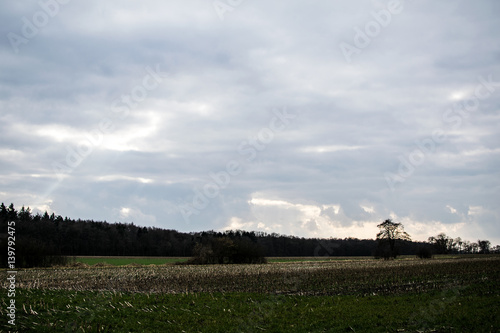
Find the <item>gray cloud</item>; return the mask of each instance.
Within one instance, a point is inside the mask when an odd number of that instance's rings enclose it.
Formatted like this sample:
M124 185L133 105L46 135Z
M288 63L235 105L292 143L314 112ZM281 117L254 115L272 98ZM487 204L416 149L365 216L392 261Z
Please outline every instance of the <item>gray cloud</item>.
M464 0L451 3L401 1L402 10L391 17L347 63L340 43L356 46L357 31L363 31L389 8L387 1L288 3L243 2L220 18L210 1L166 2L152 1L113 3L92 1L61 4L56 12L30 36L24 36L26 23L44 11L38 2L0 4L1 57L0 78L0 200L77 218L125 222L189 231L237 227L309 237L375 237L377 223L389 217L401 221L415 238L424 239L439 232L472 240L483 237L500 244L498 196L500 75L497 13L500 5L494 0L473 4ZM285 110L297 117L269 136L276 110ZM225 173L231 160L242 168L220 186L211 175ZM198 209L192 203L208 184L218 192ZM472 105L476 88L490 76L489 96ZM447 136L423 153L437 129ZM151 69L162 74L156 85L150 80ZM389 188L386 174L402 177ZM12 47L12 32L26 41ZM186 220L181 207L196 209ZM456 106L468 101L470 111Z

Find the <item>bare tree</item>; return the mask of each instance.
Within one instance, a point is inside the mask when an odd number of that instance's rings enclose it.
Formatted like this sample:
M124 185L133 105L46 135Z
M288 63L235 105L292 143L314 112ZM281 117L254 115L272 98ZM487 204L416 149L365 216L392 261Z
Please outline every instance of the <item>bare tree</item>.
M396 242L402 240L411 241L411 237L408 233L404 231L403 224L394 222L390 219L388 219L383 222L377 226L380 230L376 237L379 243L379 249L380 253L383 257L387 259L391 257L396 258L398 253L397 254Z
M474 243L476 242L472 243L471 242L472 253L478 253L478 249L479 247L478 243Z
M463 242L463 248L464 252L470 254L472 251L472 246L470 241L466 240L464 241Z
M455 243L453 239L445 234L446 233L441 233L436 236L432 236L428 238L428 241L433 245L435 249L438 254L447 254L453 252Z
M464 242L462 241L461 237L457 237L454 241L455 246L458 251L458 253L462 253L462 247Z
M490 252L490 247L491 245L490 241L486 240L478 240L477 244L478 244L479 249L479 253L484 254L486 254Z

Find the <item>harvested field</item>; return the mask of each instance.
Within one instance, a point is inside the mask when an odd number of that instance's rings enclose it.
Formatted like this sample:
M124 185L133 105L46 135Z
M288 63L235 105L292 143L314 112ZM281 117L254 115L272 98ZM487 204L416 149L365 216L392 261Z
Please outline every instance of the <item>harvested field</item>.
M123 266L119 267L104 265L76 268L34 269L19 270L17 278L18 287L29 289L58 289L82 291L87 290L157 293L214 292L244 292L298 294L309 295L376 294L420 292L438 289L451 285L462 286L478 283L485 279L495 279L500 282L500 257L421 260L399 260L385 261L369 259L357 260L275 263L260 265L224 265L190 266L177 265L161 266Z
M423 260L410 259L387 261L368 259L346 259L341 260L280 262L263 265L221 265L203 266L169 265L89 266L19 270L16 279L16 331L23 332L223 332L495 332L500 331L500 256L464 257ZM2 297L0 309L0 331L12 331L12 325L7 324L7 299ZM2 276L2 288L6 288L6 279Z

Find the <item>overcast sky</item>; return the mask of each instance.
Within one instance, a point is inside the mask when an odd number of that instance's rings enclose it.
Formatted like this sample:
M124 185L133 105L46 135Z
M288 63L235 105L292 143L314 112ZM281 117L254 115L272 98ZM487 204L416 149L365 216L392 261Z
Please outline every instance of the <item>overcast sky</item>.
M73 218L127 222L182 231L245 229L308 237L375 238L378 223L388 218L402 223L414 240L424 240L441 232L472 241L483 238L500 245L500 82L500 1L361 0L357 1L228 1L70 1L66 0L16 1L0 1L0 201Z

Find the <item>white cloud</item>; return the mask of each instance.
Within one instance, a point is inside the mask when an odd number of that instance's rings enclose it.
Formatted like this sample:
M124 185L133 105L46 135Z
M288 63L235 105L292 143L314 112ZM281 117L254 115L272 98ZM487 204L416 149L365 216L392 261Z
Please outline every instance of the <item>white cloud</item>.
M356 150L364 148L361 146L357 146L337 145L332 145L330 146L321 146L309 147L305 147L301 149L304 152L325 153L341 151L348 150Z
M122 207L120 210L120 217L126 219L129 217L130 213L130 208Z
M237 217L231 217L227 226L222 229L223 230L249 230L247 229L253 230L251 229L256 227L254 222L248 222L244 223L241 218ZM265 229L265 227L261 222L257 227L260 229Z
M425 241L431 236L435 236L441 233L444 233L450 236L455 238L461 235L468 234L465 229L465 223L462 222L458 223L448 224L444 224L438 221L432 221L420 222L405 218L402 223L405 227L405 231L409 233L414 240Z
M0 158L4 160L8 160L12 161L17 160L24 158L26 154L22 151L14 149L0 149Z
M49 199L47 199L42 203L35 204L31 207L34 213L41 213L46 211L50 214L55 212L54 211L52 208L53 200Z
M117 181L124 180L137 182L145 184L151 183L154 181L151 179L140 177L134 177L122 175L106 175L104 176L100 176L96 178L96 181L104 181L102 182Z
M482 214L484 210L483 207L479 206L469 206L469 209L467 214L470 216L475 216L480 215Z
M452 214L456 214L457 212L457 210L451 206L450 205L446 205L446 208L448 208Z
M319 205L311 204L295 203L277 199L265 199L262 193L258 193L259 198L253 198L249 201L251 212L251 220L246 222L241 218L232 217L223 229L227 230L236 227L248 230L256 229L269 232L277 232L283 234L307 237L333 237L342 238L349 237L372 238L376 235L376 226L379 222L371 220L357 220L347 217L343 213L340 205L336 204Z
M366 212L371 214L375 213L374 207L372 206L368 206L360 205L361 208Z
M121 207L118 211L116 217L120 220L124 222L133 223L137 225L144 226L159 227L157 220L155 216L148 214L144 214L139 207ZM137 221L141 221L141 224L137 223Z

